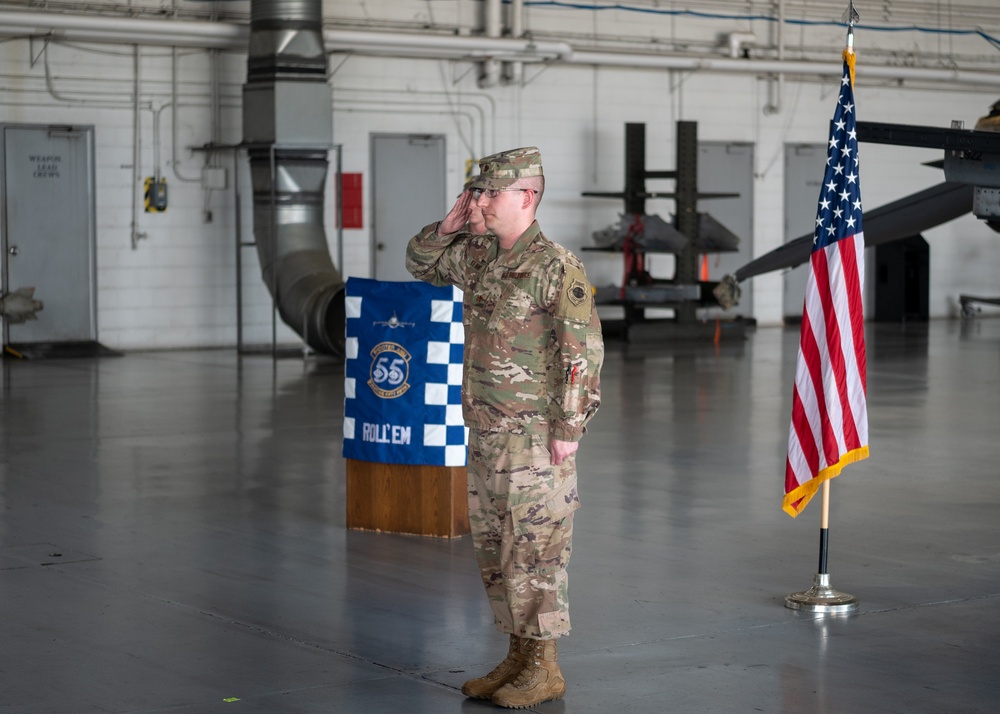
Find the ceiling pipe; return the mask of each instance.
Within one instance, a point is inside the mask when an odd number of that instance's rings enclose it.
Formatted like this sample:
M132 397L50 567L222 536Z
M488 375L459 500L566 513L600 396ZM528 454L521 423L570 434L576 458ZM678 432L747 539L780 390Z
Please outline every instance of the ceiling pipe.
M770 99L763 109L764 115L771 115L781 113L782 107L785 75L779 72L776 78L769 81L769 91ZM777 58L780 63L785 61L784 18L785 0L779 0L777 8L778 21L776 27Z
M508 22L509 36L515 39L521 39L524 34L524 0L512 0L508 8ZM517 86L521 84L523 80L523 63L514 61L507 63L504 68L505 81L510 84Z
M487 39L500 39L502 27L502 11L501 0L487 0L483 6L484 20L484 31ZM485 60L482 64L482 71L477 83L480 88L490 88L499 85L501 74L501 64L499 60L491 58Z
M323 34L327 46L354 52L398 56L413 51L434 51L437 58L455 59L493 57L504 59L537 62L549 60L569 61L573 54L572 46L565 42L541 41L523 38L497 38L448 35L423 35L399 33L369 32L327 29Z
M525 62L552 62L564 64L762 75L779 74L806 76L840 76L842 68L839 62L785 61L612 52L576 51L569 43L511 38L491 38L444 35L328 30L321 33L327 50L392 57L416 57L478 61L487 58ZM30 12L0 11L0 36L52 35L78 41L139 43L152 45L213 47L246 50L250 27L241 24L167 20L151 20ZM859 68L860 78L900 81L923 81L962 86L1000 87L1000 72L865 65Z
M842 76L842 63L822 62L733 59L727 58L633 54L573 51L572 64L581 64L630 68L662 69L764 75L778 73L806 76ZM863 65L858 68L858 76L870 79L882 79L906 81L931 81L951 84L978 85L994 87L1000 86L1000 73L960 70Z
M232 48L246 49L250 31L248 25L205 21L153 20L44 12L0 11L0 33L7 36L29 35L34 36L51 36L61 39L100 42L121 42L165 46Z

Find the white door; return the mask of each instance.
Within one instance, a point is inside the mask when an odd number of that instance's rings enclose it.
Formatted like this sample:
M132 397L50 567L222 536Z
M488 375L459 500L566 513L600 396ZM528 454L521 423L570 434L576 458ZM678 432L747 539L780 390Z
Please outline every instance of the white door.
M95 237L93 141L93 128L1 125L3 135L2 234L3 256L3 294L10 294L22 288L34 288L34 299L44 303L36 318L19 323L3 318L4 344L52 343L96 340Z
M405 251L408 240L427 224L442 219L451 206L445 198L445 138L439 135L373 134L372 139L372 224L374 277L379 280L394 281L414 280L405 269Z

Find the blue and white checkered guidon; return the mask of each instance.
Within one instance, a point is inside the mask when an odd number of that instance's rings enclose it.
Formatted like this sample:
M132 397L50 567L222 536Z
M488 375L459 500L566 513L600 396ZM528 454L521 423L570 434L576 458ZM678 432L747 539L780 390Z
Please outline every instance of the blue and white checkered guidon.
M343 455L348 458L372 462L423 465L462 466L466 463L467 429L462 418L461 393L464 332L462 320L462 292L456 288L432 286L421 282L390 282L350 277L346 289L346 345L344 439Z

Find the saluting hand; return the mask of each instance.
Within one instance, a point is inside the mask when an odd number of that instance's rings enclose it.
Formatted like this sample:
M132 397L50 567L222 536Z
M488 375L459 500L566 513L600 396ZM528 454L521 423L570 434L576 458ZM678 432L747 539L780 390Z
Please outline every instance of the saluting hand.
M439 236L453 233L463 228L468 221L471 211L471 207L473 199L471 190L464 190L452 208L442 221L440 221L436 232Z

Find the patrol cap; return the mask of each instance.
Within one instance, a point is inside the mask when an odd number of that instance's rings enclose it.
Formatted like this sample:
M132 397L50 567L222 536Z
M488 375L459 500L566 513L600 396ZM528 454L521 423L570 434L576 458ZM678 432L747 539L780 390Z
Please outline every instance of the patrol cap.
M473 188L475 181L480 177L476 176L468 178L465 182L463 186L462 193ZM458 195L461 196L461 193Z
M480 174L473 179L469 188L476 189L500 189L508 187L521 178L539 176L543 175L540 153L538 147L523 147L505 151L480 159Z

